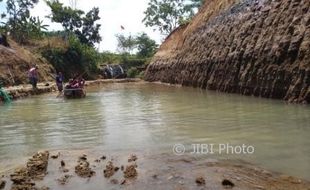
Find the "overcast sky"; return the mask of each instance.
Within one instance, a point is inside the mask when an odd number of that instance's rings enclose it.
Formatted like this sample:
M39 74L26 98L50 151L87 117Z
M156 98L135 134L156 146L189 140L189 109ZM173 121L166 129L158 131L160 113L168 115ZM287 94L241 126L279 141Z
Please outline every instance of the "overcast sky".
M146 10L149 0L77 0L77 8L87 12L94 7L99 7L101 20L97 23L102 24L100 33L103 39L101 43L96 47L99 47L100 51L111 51L115 52L117 49L117 43L115 35L119 33L126 35L132 34L132 35L136 34L140 32L146 32L151 38L156 40L159 44L162 37L159 32L155 32L150 28L146 28L142 22L144 16L143 12ZM50 25L49 30L58 30L63 28L59 25L54 23L51 23L49 19L45 18L46 15L50 14L50 10L43 0L39 0L39 2L31 13L34 16L38 16L44 20L44 24ZM70 0L60 0L63 4L69 5ZM5 9L3 3L0 6L0 13ZM121 25L125 27L125 30L121 30Z

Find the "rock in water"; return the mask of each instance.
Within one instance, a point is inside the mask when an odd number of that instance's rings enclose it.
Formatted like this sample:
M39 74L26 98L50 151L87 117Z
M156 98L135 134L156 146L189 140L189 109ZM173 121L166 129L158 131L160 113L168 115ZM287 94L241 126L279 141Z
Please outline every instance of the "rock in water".
M201 186L206 184L205 179L202 177L197 177L195 181L197 184L198 185L200 185Z
M78 164L75 168L75 173L79 176L85 178L89 178L93 176L96 172L92 170L89 166L89 162L88 162L85 160L81 159L78 163Z
M70 175L64 175L64 176L58 179L57 180L59 184L63 185L67 184L69 180L72 176Z
M6 181L2 180L0 180L0 190L3 190L4 189L6 185Z
M78 158L81 160L87 161L85 160L87 160L87 156L88 155L84 154Z
M119 168L118 167L114 167L113 162L110 161L106 166L105 170L103 171L104 175L104 177L108 178L112 177L115 173L116 172L117 172Z
M65 167L65 163L62 159L61 162L61 167Z
M49 156L49 152L47 151L43 152L40 152L34 155L27 163L27 169L29 174L31 178L36 179L43 179L46 174L48 163Z
M53 159L57 159L58 157L58 155L52 155L51 158Z
M118 184L119 183L117 179L112 179L110 182L113 184Z
M104 160L106 159L106 156L103 156L99 159Z
M42 180L46 174L47 170L49 154L50 153L46 151L44 152L40 152L36 154L31 158L27 161L26 167L15 170L15 172L10 176L11 178L12 183L13 182L11 190L32 190L41 189L36 187L35 186L35 182L34 184L33 180Z
M136 169L136 165L131 165L127 166L124 172L124 177L127 178L136 178L138 175L138 173Z
M136 155L131 155L128 160L128 162L133 162L137 160L138 159Z
M229 180L225 179L222 181L222 185L226 187L230 187L231 188L235 186L234 183L233 183Z

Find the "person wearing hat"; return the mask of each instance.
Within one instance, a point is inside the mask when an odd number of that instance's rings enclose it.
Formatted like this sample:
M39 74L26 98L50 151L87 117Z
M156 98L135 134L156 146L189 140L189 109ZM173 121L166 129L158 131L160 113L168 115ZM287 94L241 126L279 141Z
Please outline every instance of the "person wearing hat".
M38 71L37 73L38 67L36 64L35 66L34 66L29 70L28 75L31 86L32 84L33 89L37 89L38 75Z

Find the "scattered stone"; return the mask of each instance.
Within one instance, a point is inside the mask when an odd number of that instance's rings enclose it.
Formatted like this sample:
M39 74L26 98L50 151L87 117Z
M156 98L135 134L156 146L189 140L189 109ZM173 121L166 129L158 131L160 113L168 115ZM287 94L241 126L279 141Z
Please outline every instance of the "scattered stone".
M73 175L66 175L58 179L57 180L59 184L63 185L67 184L69 180L72 176Z
M75 173L79 176L85 178L89 178L93 176L94 174L95 176L95 171L92 170L89 166L89 162L88 162L85 160L80 160L78 164L75 168Z
M48 164L49 152L47 151L43 152L40 152L34 155L27 163L27 168L29 175L32 179L37 179L42 180L46 174Z
M0 190L4 189L6 185L6 181L2 180L0 180Z
M96 163L100 163L102 161L100 159L96 159L95 161Z
M223 186L231 188L235 186L236 185L229 180L225 179L222 181L222 184Z
M152 177L152 178L157 179L158 177L157 173L156 175L155 173Z
M122 164L121 169L121 171L124 171L124 166Z
M104 177L109 178L114 175L117 170L115 168L112 162L110 160L106 166L106 170L105 168L103 172L104 172Z
M28 168L22 168L15 170L16 171L12 174L11 175L11 180L13 183L11 189L12 190L33 190L35 185L35 184L32 180L27 169Z
M99 159L104 160L106 159L106 156L103 156Z
M59 151L58 154L54 155L51 155L52 160L53 159L57 159L60 155Z
M65 167L65 163L62 159L61 162L61 167Z
M116 172L121 168L118 167L114 167L114 171Z
M65 168L62 170L64 173L68 173L69 171L70 170Z
M134 165L130 165L128 166L127 166L124 172L124 177L127 178L133 178L137 177L138 173L137 174L136 166Z
M83 155L79 157L79 160L87 161L87 156L88 155L84 154Z
M205 179L202 177L197 177L195 181L197 184L197 185L201 186L206 184Z
M120 182L116 179L112 179L110 182L113 184L115 184L115 185L119 183Z
M127 179L123 179L120 184L123 185L125 185L127 181L125 180Z
M128 162L133 162L137 160L138 159L136 155L131 155L129 159L128 158Z
M38 190L42 188L39 188L35 187L35 182L34 184L33 180L42 180L46 174L48 164L49 152L45 151L47 152L40 152L36 154L31 158L28 161L25 167L15 170L15 172L10 176L11 180L13 183L11 189L12 190Z

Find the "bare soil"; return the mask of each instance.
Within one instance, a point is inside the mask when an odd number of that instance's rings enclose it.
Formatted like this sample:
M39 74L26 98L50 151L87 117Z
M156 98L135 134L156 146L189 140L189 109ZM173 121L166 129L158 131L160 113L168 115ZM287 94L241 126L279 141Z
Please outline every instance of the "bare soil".
M154 155L144 154L135 154L138 159L135 161L127 162L131 158L130 154L124 153L104 153L105 157L107 159L101 159L103 152L91 151L61 151L50 154L46 152L37 153L27 162L26 167L19 168L14 171L6 171L0 180L5 186L3 189L7 190L12 189L35 190L40 189L55 189L60 190L73 189L77 190L88 189L96 190L107 189L176 189L209 189L220 190L225 189L248 190L256 189L259 190L305 190L310 189L310 182L301 179L272 172L266 170L241 161L224 161L212 160L200 157L198 158L190 156L175 156L171 154L158 154ZM84 169L81 176L80 170L75 167L77 162L82 163ZM68 173L63 173L63 166L60 162L64 161ZM54 159L46 159L48 154ZM112 175L106 176L107 172ZM59 157L52 156L57 154ZM85 167L87 172L84 173ZM81 156L85 158L81 160ZM116 166L121 166L121 169Z

